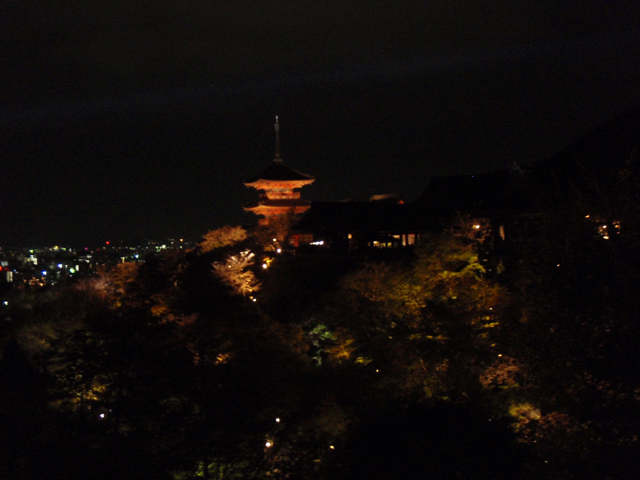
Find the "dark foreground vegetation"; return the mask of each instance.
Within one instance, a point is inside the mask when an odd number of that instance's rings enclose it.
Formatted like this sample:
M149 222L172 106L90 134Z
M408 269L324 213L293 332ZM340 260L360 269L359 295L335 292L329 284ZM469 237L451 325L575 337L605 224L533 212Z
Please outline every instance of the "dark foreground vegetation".
M1 325L0 398L0 479L285 479L640 479L640 294L640 189L633 164L538 215L530 234L512 246L508 256L498 257L486 251L483 234L459 228L434 235L408 255L393 259L279 254L271 232L247 233L230 227L209 233L197 249L151 256L142 264L122 264L89 279L53 289L11 292ZM609 224L609 235L602 235L602 222Z

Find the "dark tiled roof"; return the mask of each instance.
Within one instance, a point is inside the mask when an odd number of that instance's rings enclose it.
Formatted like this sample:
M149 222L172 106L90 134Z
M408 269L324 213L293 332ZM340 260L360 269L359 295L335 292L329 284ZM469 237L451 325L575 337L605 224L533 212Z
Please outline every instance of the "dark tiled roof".
M534 207L532 192L525 176L503 171L486 174L454 176L433 177L428 187L422 196L416 203L432 213L440 215L452 215L458 212L478 216L485 216L489 217L501 214L521 214L531 212Z
M297 171L286 165L284 162L276 160L262 172L257 176L250 178L245 181L245 184L250 184L261 180L274 181L313 181L314 177Z
M312 202L311 207L294 229L298 231L312 231L317 233L326 232L340 233L359 232L376 234L381 231L394 232L422 232L437 228L438 222L418 206L414 204L393 204L377 202Z

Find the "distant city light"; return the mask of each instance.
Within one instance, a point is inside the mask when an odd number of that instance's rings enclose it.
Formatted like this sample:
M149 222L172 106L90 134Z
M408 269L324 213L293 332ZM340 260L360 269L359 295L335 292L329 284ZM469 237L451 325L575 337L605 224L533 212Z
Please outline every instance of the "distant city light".
M42 271L42 275L45 276L47 275L47 272L46 271Z
M262 263L262 267L263 269L267 269L268 267L267 263L264 263L263 265Z
M59 264L56 266L60 269L63 268L63 264Z
M265 444L266 447L269 448L273 445L272 444L270 441L267 441Z
M275 420L278 424L280 422L280 418L276 418Z

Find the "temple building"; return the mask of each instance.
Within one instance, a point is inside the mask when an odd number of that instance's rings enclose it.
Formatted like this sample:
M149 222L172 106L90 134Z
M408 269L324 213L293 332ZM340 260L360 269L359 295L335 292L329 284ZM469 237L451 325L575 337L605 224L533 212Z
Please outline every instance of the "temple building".
M245 211L252 212L258 216L260 225L270 224L275 218L291 214L299 216L310 208L311 202L301 198L300 188L313 183L315 178L295 170L284 163L280 154L279 122L276 115L275 131L276 138L275 158L272 164L259 174L245 181L245 186L258 190L260 194L259 201L244 207Z

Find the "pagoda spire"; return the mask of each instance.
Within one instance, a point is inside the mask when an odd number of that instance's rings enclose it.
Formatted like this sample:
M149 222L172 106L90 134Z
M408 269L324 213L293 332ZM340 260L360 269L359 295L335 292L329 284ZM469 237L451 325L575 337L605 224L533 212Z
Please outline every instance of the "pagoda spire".
M274 161L277 162L282 162L281 156L280 145L279 124L279 120L277 114L275 117L275 157Z
M260 192L260 197L257 202L244 207L245 211L252 212L259 217L258 222L261 226L274 222L279 218L288 218L292 214L297 217L301 215L310 208L311 202L302 198L300 192L301 188L314 182L314 177L297 171L286 165L281 158L279 128L279 117L275 115L275 155L274 162L258 175L244 181L245 186L256 189Z

